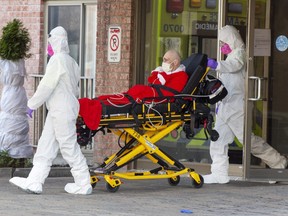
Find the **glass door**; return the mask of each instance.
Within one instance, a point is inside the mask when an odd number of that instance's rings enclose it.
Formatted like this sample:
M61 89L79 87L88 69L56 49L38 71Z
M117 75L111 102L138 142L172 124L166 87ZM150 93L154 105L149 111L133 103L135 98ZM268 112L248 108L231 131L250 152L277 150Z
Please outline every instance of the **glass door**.
M284 50L287 43L283 35L278 33L284 29L274 26L279 10L284 10L285 6L276 7L276 5L284 4L285 1L255 0L249 0L248 3L246 48L247 52L247 65L245 109L245 124L243 164L244 170L244 178L249 180L278 181L288 180L288 170L283 169L286 159L282 156L287 153L287 149L283 146L288 141L285 136L285 133L279 133L279 130L285 131L288 125L285 120L288 112L287 107L283 108L287 100L283 99L288 93L277 86L284 74L283 68L287 67L285 61L278 64L277 58L284 58L286 54ZM253 134L261 138L268 143L261 153L263 161L257 157L253 157L252 151L255 155L256 141L252 139ZM279 144L278 140L283 140L283 145ZM284 41L276 42L281 39L280 35ZM279 49L275 48L280 42ZM275 78L279 79L277 84ZM265 159L269 161L264 164ZM286 31L287 33L288 28L286 24ZM275 127L277 123L278 128ZM283 139L286 139L285 143Z

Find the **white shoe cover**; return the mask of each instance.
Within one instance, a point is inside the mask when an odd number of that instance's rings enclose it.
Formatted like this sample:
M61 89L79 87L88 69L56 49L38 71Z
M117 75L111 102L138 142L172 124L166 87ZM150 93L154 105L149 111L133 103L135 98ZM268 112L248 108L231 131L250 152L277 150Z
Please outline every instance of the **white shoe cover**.
M89 184L81 187L74 183L70 183L66 184L66 185L64 189L67 193L74 194L88 195L92 193L92 186Z
M288 161L286 157L282 156L281 155L281 159L276 165L275 163L272 167L271 165L270 168L275 169L286 169L288 165Z
M229 183L230 179L228 176L223 176L212 174L208 174L210 175L205 175L203 176L204 182L204 184L224 184Z
M13 185L14 185L18 187L24 191L28 193L39 194L43 193L42 192L42 184L40 183L32 183L28 185L27 184L27 178L18 177L14 177L9 180L9 182Z
M14 177L10 179L9 182L11 184L18 187L23 190L25 191L27 190L26 183L27 178L26 180L26 178L18 177Z
M26 191L27 193L40 194L42 193L42 184L40 183L32 183L28 185Z

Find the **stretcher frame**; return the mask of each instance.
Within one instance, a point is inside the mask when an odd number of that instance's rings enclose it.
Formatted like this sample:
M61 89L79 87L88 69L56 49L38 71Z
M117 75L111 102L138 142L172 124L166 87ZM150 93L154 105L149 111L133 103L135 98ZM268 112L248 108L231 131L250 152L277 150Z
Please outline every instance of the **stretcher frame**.
M91 138L99 131L105 133L105 129L110 132L118 136L118 145L121 147L119 151L104 159L103 163L98 167L90 168L91 178L91 183L94 188L102 176L106 182L106 189L110 192L116 192L122 183L121 179L134 180L161 179L168 179L169 185L176 186L180 181L180 176L186 174L190 176L192 181L192 185L196 188L201 188L204 182L203 178L200 174L196 173L194 169L185 167L182 163L158 147L156 143L172 131L184 125L188 125L188 132L193 138L193 128L203 126L214 139L218 139L218 133L212 129L213 116L210 113L210 107L201 103L197 103L197 98L194 94L199 86L198 84L204 80L209 70L206 66L200 65L195 69L194 73L201 72L202 74L190 95L186 94L176 95L167 99L164 106L166 110L164 115L165 119L156 112L147 113L147 109L151 108L152 104L146 104L144 99L142 104L138 105L138 110L141 106L141 112L135 115L127 113L103 115L105 116L100 122L100 128L92 133ZM160 165L157 168L146 171L120 171L118 170L136 161L144 156L155 164ZM181 111L177 112L173 106L178 100L186 102L181 107ZM207 61L207 56L203 54L205 61ZM119 145L121 141L124 142L124 146Z

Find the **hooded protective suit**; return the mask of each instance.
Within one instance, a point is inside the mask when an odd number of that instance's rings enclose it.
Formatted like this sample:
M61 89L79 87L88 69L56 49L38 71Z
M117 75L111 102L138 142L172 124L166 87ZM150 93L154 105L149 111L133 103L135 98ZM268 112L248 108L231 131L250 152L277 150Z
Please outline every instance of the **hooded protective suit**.
M217 104L216 115L215 130L217 130L219 134L219 139L215 142L210 142L210 154L212 159L211 172L213 174L208 175L204 175L204 183L225 183L229 182L228 171L229 166L228 153L228 145L234 141L235 135L241 143L243 143L244 125L244 104L245 88L246 58L245 47L240 35L236 28L226 25L220 31L218 37L219 41L223 42L229 45L232 51L232 52L228 54L226 59L218 62L216 69L219 75L219 79L221 80L228 91L228 95L223 100ZM252 134L251 141L251 153L255 156L261 158L270 168L285 168L287 165L287 159L281 155L261 138Z
M23 86L24 84L24 80L26 73L24 58L17 61L5 60L0 60L0 66L1 82L3 85L1 100L0 125L0 151L8 151L9 156L13 158L29 158L33 156L33 149L29 142L29 128L28 119L26 115L27 105L27 97L26 92Z
M78 194L89 194L93 191L90 182L90 175L86 161L77 143L76 128L76 120L79 111L78 94L78 83L80 79L80 71L78 66L74 59L69 54L69 50L66 30L60 26L55 28L50 32L50 36L48 40L52 47L54 54L50 59L47 65L46 72L38 87L36 92L28 102L28 107L34 110L41 106L45 101L48 111L48 113L42 134L39 140L37 150L33 160L33 167L27 179L17 177L11 178L9 182L27 191L34 193L41 193L44 182L49 173L52 162L57 155L59 148L63 157L68 163L72 169L70 169L76 183L70 183L65 186L65 190L69 193Z

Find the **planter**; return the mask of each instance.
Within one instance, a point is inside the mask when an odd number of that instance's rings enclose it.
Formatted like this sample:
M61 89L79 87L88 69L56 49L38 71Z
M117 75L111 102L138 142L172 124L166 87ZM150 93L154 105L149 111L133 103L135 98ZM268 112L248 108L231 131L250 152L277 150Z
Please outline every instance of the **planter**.
M2 167L4 168L0 168L0 178L8 178L12 177L13 173L15 169L16 168L8 167Z
M70 167L51 167L48 178L49 177L71 177L72 175L70 171ZM16 176L21 177L28 177L29 174L31 170L31 168L16 168L12 171L11 175L12 177Z

